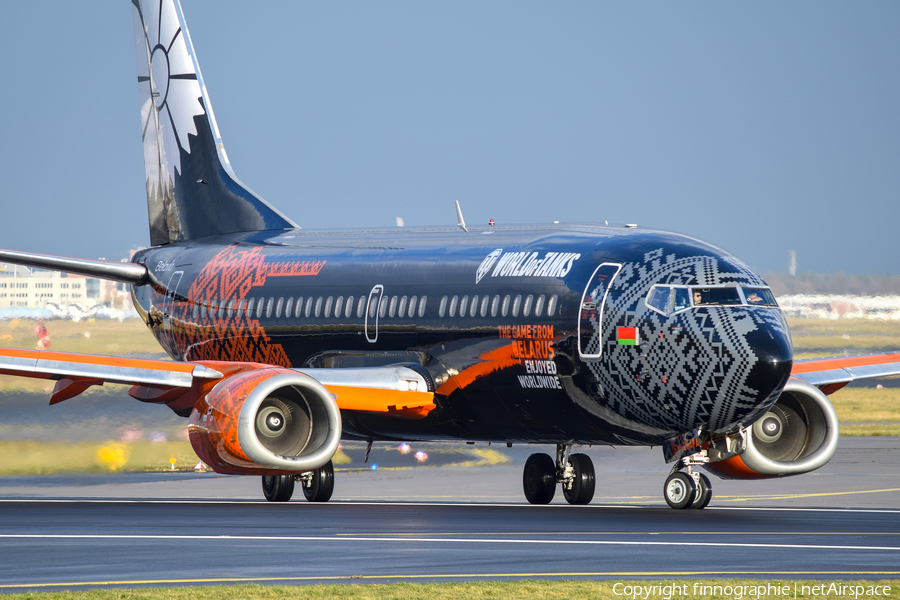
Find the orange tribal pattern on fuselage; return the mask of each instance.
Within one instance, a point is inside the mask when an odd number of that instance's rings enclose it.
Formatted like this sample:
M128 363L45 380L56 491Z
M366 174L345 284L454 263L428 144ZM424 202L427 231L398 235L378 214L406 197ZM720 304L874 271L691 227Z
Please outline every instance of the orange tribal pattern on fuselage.
M261 247L228 246L220 251L201 271L187 292L187 302L175 302L172 308L173 315L180 317L173 320L170 334L173 348L182 360L223 360L260 363L288 367L292 366L281 344L273 343L260 323L256 306L249 310L251 289L263 286L269 276L306 276L317 275L327 261L297 261L267 264Z

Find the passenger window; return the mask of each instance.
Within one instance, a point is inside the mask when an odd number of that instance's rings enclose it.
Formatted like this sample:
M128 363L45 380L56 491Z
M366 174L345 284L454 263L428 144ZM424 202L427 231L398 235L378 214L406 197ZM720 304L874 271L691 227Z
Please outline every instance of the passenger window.
M303 296L296 298L295 311L295 318L300 318L302 314L303 308Z
M379 318L383 318L386 316L389 303L389 298L386 296L382 296L380 300L379 313Z
M540 317L542 316L545 300L545 295L540 295L537 300L535 307L535 316Z
M195 321L198 318L200 307L198 303L195 303L193 307L192 313L192 317Z
M223 299L219 304L217 312L217 318L222 319L224 318L225 314L225 302Z
M234 313L233 307L234 309L235 299L233 298L231 299L230 299L227 306L226 315L228 319L231 319Z
M263 313L265 302L264 296L257 299L257 305L256 314L257 320L261 318Z
M342 313L344 297L339 295L335 301L334 314L335 318L340 318Z
M346 301L344 317L349 319L352 316L354 308L354 296L348 296Z
M401 318L406 316L406 310L408 302L408 297L404 295L400 299L398 310L398 314Z
M398 297L394 295L391 299L389 307L389 315L392 319L395 316L398 302Z
M533 295L528 295L525 300L523 310L523 316L528 317L530 316L533 299Z
M275 302L274 297L270 297L266 305L266 310L265 314L266 318L272 318L273 312Z
M502 316L505 317L507 316L509 311L511 298L510 295L506 295L503 300L501 311Z
M247 301L246 309L247 311L247 318L249 319L253 317L254 299L250 297Z
M241 299L238 303L235 315L236 319L240 319L243 315L243 309L246 301L245 299Z
M466 315L468 304L468 296L464 295L460 301L460 306L459 313L460 317L465 317Z
M200 314L201 318L206 318L207 312L207 305L206 301L205 301L201 303L201 307Z
M378 307L379 305L377 301L370 303L369 309L369 313L368 315L369 319L374 319L378 311Z
M691 305L689 289L685 288L674 288L673 293L674 298L673 301L673 312L677 312L689 308Z
M310 317L312 312L314 301L314 297L311 296L306 298L306 304L304 314L306 318Z
M276 318L280 318L282 314L282 312L284 305L284 298L279 296L276 306L275 314Z
M425 312L427 300L427 296L422 296L419 301L418 312L418 317L423 319Z
M454 295L452 298L450 303L449 314L450 317L455 317L458 300L458 296Z
M654 286L650 291L646 300L646 305L652 309L665 315L668 314L668 308L672 289L667 286Z
M409 303L408 314L408 318L413 318L416 313L415 311L417 303L417 296L414 295L410 298Z
M445 316L448 302L448 298L445 294L442 298L439 305L439 317L443 318Z
M290 318L291 316L293 305L293 297L289 297L286 302L284 310L284 314L286 318Z
M361 296L358 301L357 310L357 318L362 320L364 313L367 297L365 296Z
M512 313L513 317L517 317L521 306L522 299L522 295L517 295L513 303Z
M550 317L554 316L555 314L558 302L558 295L552 295L548 302L547 309L547 315Z
M489 305L490 297L486 295L482 297L480 312L480 316L484 318L487 314L487 312Z
M333 296L328 296L325 302L324 317L326 318L330 318L334 300L333 301Z
M314 308L314 316L318 318L321 314L323 302L323 297L319 296L316 300Z
M477 295L473 295L471 303L470 316L472 317L476 316L476 315L478 308L478 304L479 296Z
M495 295L491 304L491 316L496 317L498 313L499 309L500 301L500 295Z

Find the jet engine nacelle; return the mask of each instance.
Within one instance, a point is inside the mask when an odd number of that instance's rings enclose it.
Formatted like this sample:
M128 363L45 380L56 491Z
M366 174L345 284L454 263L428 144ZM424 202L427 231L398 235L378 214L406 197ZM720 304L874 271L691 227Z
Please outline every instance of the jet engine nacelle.
M710 463L704 465L706 469L723 478L740 479L758 479L803 474L819 468L828 462L836 450L839 433L838 418L832 405L823 392L808 382L796 379L790 379L775 404L759 420L736 436L713 441L708 449Z
M201 460L218 473L263 475L292 474L314 470L329 462L337 450L341 434L341 416L333 395L320 383L311 377L291 370L279 368L266 368L239 373L220 382L194 406L190 419L189 435L192 446Z

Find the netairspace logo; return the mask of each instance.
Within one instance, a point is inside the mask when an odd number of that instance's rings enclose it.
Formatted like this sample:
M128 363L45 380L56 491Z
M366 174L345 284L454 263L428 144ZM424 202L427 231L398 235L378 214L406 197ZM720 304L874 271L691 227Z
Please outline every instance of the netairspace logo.
M673 582L648 585L617 583L612 587L614 595L626 598L646 600L655 599L669 600L687 598L729 597L735 600L772 598L813 598L820 596L854 598L869 598L890 597L892 590L890 585L837 582L809 585L805 584L772 582L758 585L725 585L694 583L677 583Z

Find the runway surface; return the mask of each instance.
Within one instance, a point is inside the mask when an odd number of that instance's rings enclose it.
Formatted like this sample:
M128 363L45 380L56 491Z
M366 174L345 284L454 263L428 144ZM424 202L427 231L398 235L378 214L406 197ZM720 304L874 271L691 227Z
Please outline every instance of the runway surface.
M659 496L666 469L656 449L590 449L598 474L598 492L593 505L570 507L558 498L550 506L529 506L521 498L521 468L531 448L503 449L506 460L490 464L338 473L334 501L316 505L301 500L279 505L262 502L258 479L187 473L142 473L117 475L4 478L0 482L0 592L84 587L201 584L247 581L295 583L369 581L432 581L523 578L683 578L745 576L772 579L874 579L900 576L900 441L892 438L843 438L836 458L819 472L780 481L750 482L713 481L716 494L709 509L676 511L666 508Z

